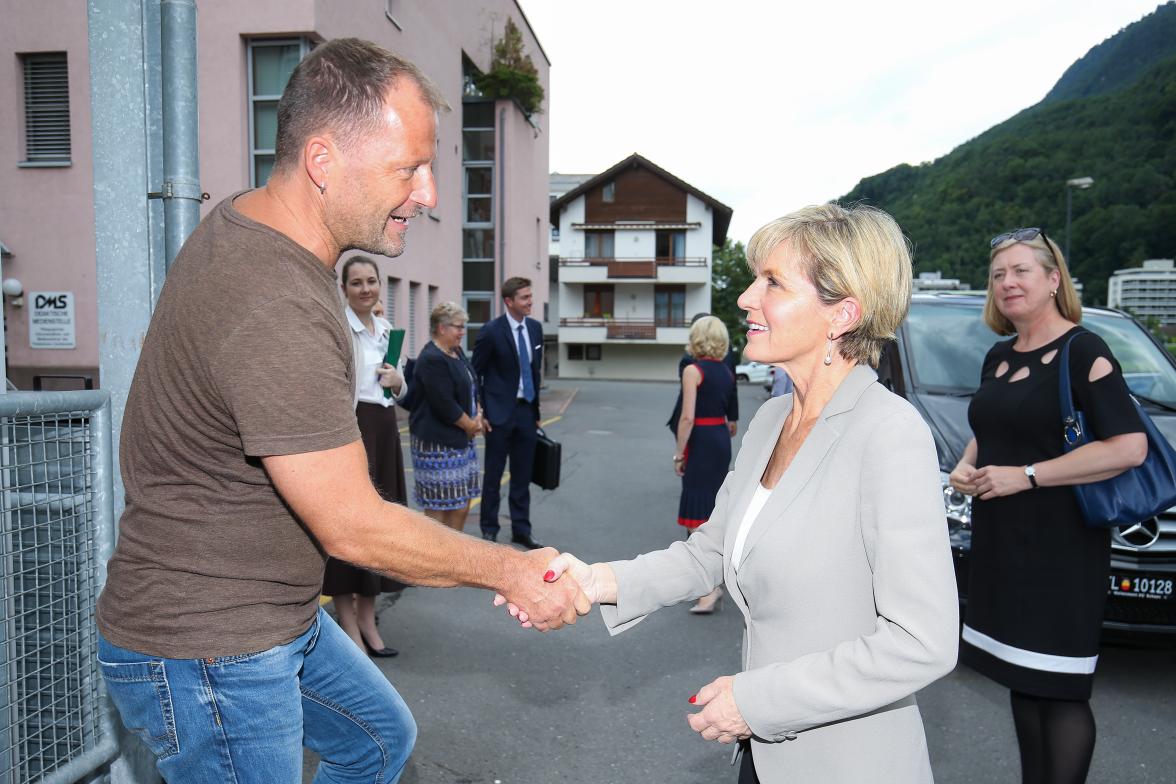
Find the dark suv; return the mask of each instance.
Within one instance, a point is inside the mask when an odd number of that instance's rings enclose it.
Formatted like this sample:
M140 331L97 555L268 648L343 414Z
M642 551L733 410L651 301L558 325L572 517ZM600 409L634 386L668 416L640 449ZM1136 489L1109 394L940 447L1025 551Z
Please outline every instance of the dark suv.
M948 526L961 602L966 601L971 533L971 499L952 489L947 478L972 436L967 418L968 404L978 385L983 358L998 338L983 322L984 293L914 294L910 313L900 329L897 342L888 346L879 367L880 381L915 405L932 430L938 453ZM1176 635L1176 506L1156 518L1112 531L1112 561L1104 629L1150 635ZM1115 310L1086 307L1081 324L1105 340L1122 366L1126 383L1169 441L1176 444L1176 361L1133 317Z

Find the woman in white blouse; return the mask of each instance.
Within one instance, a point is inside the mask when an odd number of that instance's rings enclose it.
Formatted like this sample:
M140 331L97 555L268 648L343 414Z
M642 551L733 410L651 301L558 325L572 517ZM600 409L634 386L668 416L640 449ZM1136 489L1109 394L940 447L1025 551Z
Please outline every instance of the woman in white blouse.
M892 339L910 304L911 260L906 242L893 218L873 208L827 205L803 209L760 228L748 244L748 259L756 278L739 300L749 324L746 358L782 367L794 383L794 392L765 402L752 421L710 517L687 541L626 561L587 565L565 554L553 560L551 580L566 570L601 607L608 629L618 634L661 607L689 600L723 584L746 620L742 671L693 686L688 724L706 740L746 744L739 782L922 783L933 780L915 692L953 668L957 650L957 601L934 444L929 430L912 406L877 383L876 367L885 341Z
M346 313L352 332L356 377L356 414L373 482L385 500L406 504L407 496L404 467L395 404L408 391L401 371L385 362L392 324L373 313L380 297L380 276L374 260L364 256L353 256L344 263L341 276L343 292L347 302ZM375 600L380 593L401 590L404 584L335 559L329 559L325 572L323 594L333 597L339 624L359 646L375 657L394 657L398 652L385 644L376 623Z

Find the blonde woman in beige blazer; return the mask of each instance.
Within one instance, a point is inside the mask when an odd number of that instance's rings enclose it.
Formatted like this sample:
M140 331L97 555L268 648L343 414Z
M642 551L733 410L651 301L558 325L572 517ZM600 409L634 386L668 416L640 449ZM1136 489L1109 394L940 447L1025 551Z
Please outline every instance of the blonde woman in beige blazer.
M958 607L932 435L914 408L878 384L874 370L884 341L891 338L909 307L911 264L906 242L892 218L873 208L826 205L801 210L760 228L747 248L756 279L739 300L749 320L747 358L783 367L795 384L795 393L767 401L754 417L710 519L686 541L629 561L587 565L566 554L554 559L552 579L567 570L601 607L611 633L627 630L656 609L696 598L723 584L745 617L743 670L698 688L687 722L707 740L749 742L751 754L744 754L739 782L896 783L932 782L926 739L914 693L954 668L957 653Z

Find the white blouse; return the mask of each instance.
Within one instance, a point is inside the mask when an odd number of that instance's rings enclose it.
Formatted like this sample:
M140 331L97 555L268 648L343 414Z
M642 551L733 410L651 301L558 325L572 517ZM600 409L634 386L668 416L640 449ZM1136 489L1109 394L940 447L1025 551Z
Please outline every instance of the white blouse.
M363 361L356 368L358 392L358 401L389 407L407 392L407 383L403 384L398 396L394 390L391 398L384 397L384 388L379 385L377 369L383 365L387 350L390 331L393 327L386 319L373 316L375 334L369 332L355 312L347 305L346 315L360 348L359 355ZM402 351L398 369L403 375L404 352Z
M731 562L735 571L738 572L748 534L756 518L766 503L772 491L757 482L756 489L749 505L739 525L732 548Z

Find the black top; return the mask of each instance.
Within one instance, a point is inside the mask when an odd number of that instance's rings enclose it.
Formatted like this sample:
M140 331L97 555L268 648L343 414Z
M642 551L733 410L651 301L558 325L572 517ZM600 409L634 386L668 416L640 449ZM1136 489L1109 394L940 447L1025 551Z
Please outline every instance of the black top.
M732 394L728 402L725 414L729 422L737 422L739 418L739 411L738 394ZM730 348L722 362L730 369L733 379L735 374L738 361L738 356L734 350ZM681 380L684 369L696 361L690 353L684 353L680 359L678 367L678 376ZM676 423L681 409L681 398L680 394L671 420Z
M1025 490L1008 496L986 500L974 499L970 581L961 660L1013 690L1057 699L1087 699L1093 673L1071 672L1023 652L1078 660L1097 656L1109 567L1109 531L1086 526L1070 485ZM989 352L983 365L981 384L969 407L969 421L978 445L977 465L1024 466L1059 457L1064 453L1059 398L1059 363L1061 346L1076 329L1081 333L1070 346L1070 376L1076 407L1084 412L1092 435L1099 439L1143 430L1117 361L1102 338L1077 326L1055 340L1033 351L1014 351L1015 338L997 343ZM1100 356L1110 360L1113 372L1093 382L1088 380L1091 367Z
M474 371L459 348L457 357L449 356L430 341L420 352L415 363L412 383L417 387L417 402L410 414L410 433L420 440L460 449L468 446L470 440L463 429L455 424L464 413L473 417L476 412L476 403L480 395L474 382Z

